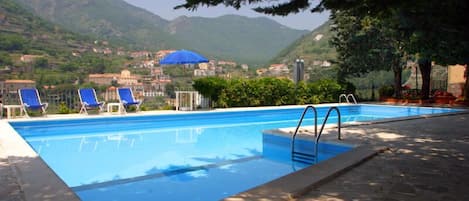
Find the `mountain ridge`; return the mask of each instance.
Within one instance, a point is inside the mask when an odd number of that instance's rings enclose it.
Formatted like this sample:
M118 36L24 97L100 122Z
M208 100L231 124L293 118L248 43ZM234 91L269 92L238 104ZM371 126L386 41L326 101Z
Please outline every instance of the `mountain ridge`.
M117 45L125 46L131 49L191 49L199 51L209 57L232 59L242 63L259 64L266 63L282 49L309 31L292 29L265 17L258 17L252 18L234 15L224 15L216 18L184 17L169 21L147 10L132 5L122 0L102 0L98 1L80 0L70 1L50 0L16 0L40 16L50 21L58 24L72 31L84 34L89 34L103 40L109 40Z
M269 62L272 63L284 63L291 62L299 58L304 60L306 66L317 66L318 62L322 62L326 61L328 62L335 61L337 57L337 54L334 47L328 42L333 36L334 33L330 31L331 21L327 21L309 33L298 39L282 50Z

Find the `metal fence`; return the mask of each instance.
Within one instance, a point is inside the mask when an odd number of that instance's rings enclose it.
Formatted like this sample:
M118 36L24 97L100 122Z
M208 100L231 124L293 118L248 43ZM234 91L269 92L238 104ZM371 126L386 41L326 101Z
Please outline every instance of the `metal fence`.
M48 103L47 113L52 114L78 113L80 108L80 101L77 89L38 89L41 100L41 102ZM143 104L146 109L153 110L168 108L167 106L174 106L174 101L169 100L165 98L158 98L153 96L151 97L145 97ZM18 93L15 91L5 93L1 94L1 102L5 105L20 105L20 101ZM96 89L96 93L99 101L107 101L105 103L118 102L114 96L106 95L106 91L101 91L98 89ZM208 99L204 98L197 93L197 100L194 104L194 109L203 109L208 107ZM185 104L184 102L179 104Z
M80 102L79 99L78 94L76 90L59 90L61 91L53 90L39 90L38 88L41 102L45 102L49 104L48 113L68 113L78 111ZM13 93L8 93L2 94L2 101L4 105L19 105L20 101L19 96L17 92Z

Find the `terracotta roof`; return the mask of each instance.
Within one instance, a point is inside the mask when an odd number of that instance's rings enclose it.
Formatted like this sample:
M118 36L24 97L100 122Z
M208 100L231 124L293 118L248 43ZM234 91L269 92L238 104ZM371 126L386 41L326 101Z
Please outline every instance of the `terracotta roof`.
M19 84L17 83L26 84L35 84L35 81L31 80L5 80L5 84L11 84L15 83Z
M89 74L89 78L114 78L114 77L118 78L122 75L118 74L112 74L108 73L106 74Z

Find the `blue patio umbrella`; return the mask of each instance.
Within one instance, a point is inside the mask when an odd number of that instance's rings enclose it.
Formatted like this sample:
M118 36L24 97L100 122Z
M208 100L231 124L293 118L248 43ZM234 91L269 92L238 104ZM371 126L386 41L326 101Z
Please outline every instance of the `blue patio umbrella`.
M175 64L196 64L201 63L208 62L208 59L201 55L197 53L187 50L179 50L169 54L162 59L161 59L159 63L164 65L165 64L170 64L168 65Z

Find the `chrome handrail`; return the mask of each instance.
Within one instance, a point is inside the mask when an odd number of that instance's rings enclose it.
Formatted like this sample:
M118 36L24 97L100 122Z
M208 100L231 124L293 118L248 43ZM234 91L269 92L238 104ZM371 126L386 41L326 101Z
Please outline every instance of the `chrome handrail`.
M351 97L354 103L354 104L358 104L357 103L355 96L352 94L348 94L346 98L348 103L349 101L349 97Z
M326 115L320 130L318 134L317 129L317 111L315 107L313 106L307 106L304 110L297 126L295 131L292 136L291 145L291 156L293 161L295 158L295 147L295 142L296 136L304 118L304 117L310 107L315 113L315 137L314 158L316 164L318 161L318 147L320 138L332 110L336 110L338 117L338 140L341 140L341 115L340 110L336 107L334 106L330 108L329 109ZM298 154L302 154L300 153L298 152Z
M349 98L351 97L354 104L357 104L357 101L354 95L352 94L340 94L339 97L339 103L341 103L342 99L343 96L348 104L349 102L350 104L350 102Z
M330 108L329 109L325 118L322 125L318 135L316 138L316 143L319 142L320 137L329 117L332 110L336 110L336 111L338 115L338 140L341 140L341 114L339 109L337 109L339 108L334 106Z
M339 99L339 103L341 103L342 97L344 97L348 104L349 102L347 98L347 95L345 94L340 94Z
M315 135L314 135L316 138L317 134L317 110L314 106L308 105L304 110L299 121L295 131L293 135L292 134L291 147L291 151L292 157L294 152L295 139L299 129L301 126L303 120L309 108L310 108L314 111L315 117L314 117Z

